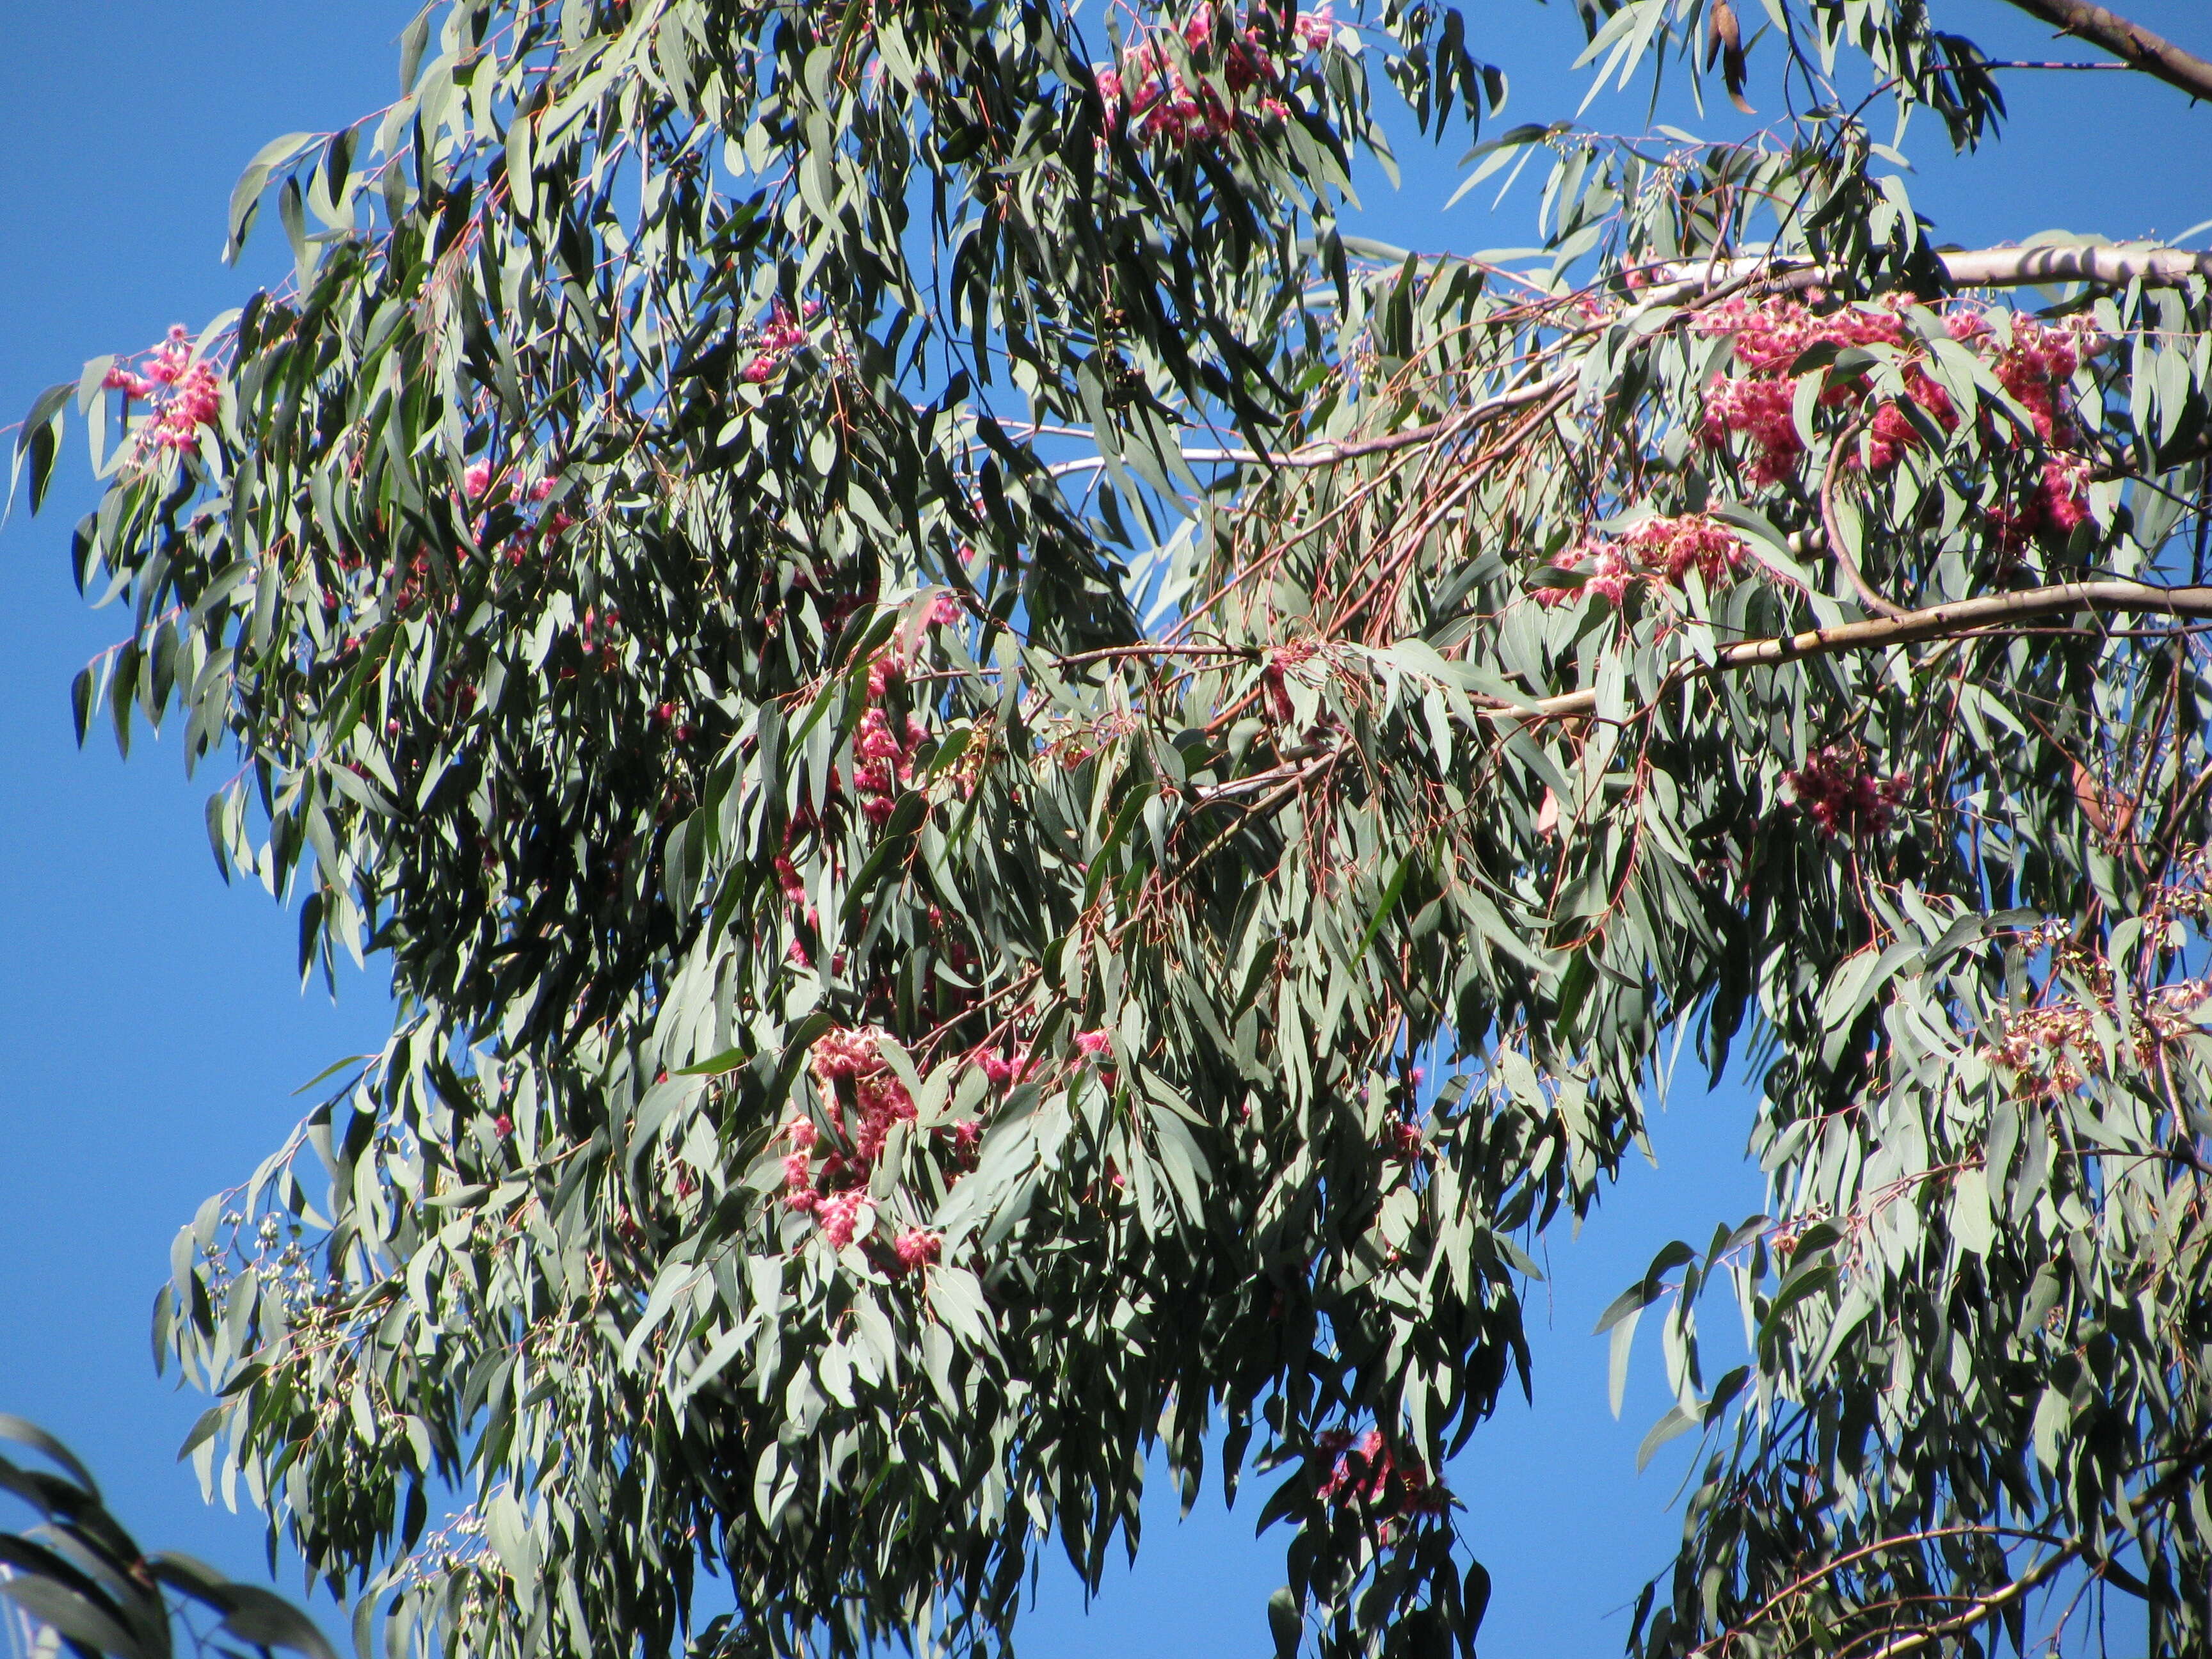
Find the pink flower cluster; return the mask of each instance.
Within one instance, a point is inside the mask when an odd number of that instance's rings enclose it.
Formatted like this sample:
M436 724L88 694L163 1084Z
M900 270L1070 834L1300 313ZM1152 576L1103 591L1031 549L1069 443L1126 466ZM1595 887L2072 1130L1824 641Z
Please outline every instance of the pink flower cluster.
M2065 537L2088 517L2087 489L2089 462L2078 457L2047 459L2043 465L2035 494L2016 510L1999 506L1988 510L1999 550L2012 556L2021 552L2036 535L2047 530Z
M810 300L803 303L802 314L795 317L781 301L775 301L769 323L760 332L756 354L740 371L740 379L756 386L766 382L793 353L806 344L810 337L805 323L819 313L820 302Z
M976 1056L976 1062L994 1087L1003 1091L1019 1080L1030 1068L1031 1055L1027 1045L1017 1044L1010 1055L1002 1056L988 1053Z
M1750 482L1762 486L1790 477L1804 450L1794 421L1794 387L1788 380L1768 378L1735 379L1717 375L1709 386L1705 401L1704 435L1708 446L1723 449L1732 435L1748 438L1753 453L1745 470Z
M2011 343L1997 353L1993 372L2009 394L2027 410L2039 436L2046 442L2059 443L2069 441L2075 427L2071 411L2061 401L2061 391L2077 372L2082 357L2083 335L2073 326L2050 325L2029 315L2014 315ZM1978 317L1978 337L1988 335L1988 325Z
M688 743L695 734L695 726L687 719L684 718L684 710L682 705L672 700L666 700L654 706L651 714L652 723L668 729L678 743ZM788 866L789 860L779 857L779 866Z
M855 742L854 781L863 812L878 826L890 817L897 789L913 782L913 750L927 734L927 726L917 714L907 715L903 738L894 730L881 704L873 704L864 712Z
M481 458L465 468L462 477L462 498L468 502L482 502L488 509L494 499L507 492L495 489L499 476L491 460ZM558 508L540 514L530 529L543 541L556 538L576 521L564 511ZM560 481L554 476L540 477L521 494L531 504L542 504L553 495ZM518 536L492 552L495 558L503 557L509 565L519 567L525 560L525 536ZM479 544L484 539L489 527L488 512L477 517L474 527Z
M1905 451L1919 444L1920 434L1903 409L1894 402L1885 402L1869 423L1866 447L1867 465L1877 471L1894 465ZM1948 431L1956 427L1958 416L1949 395L1916 362L1907 368L1907 390L1912 400ZM1857 458L1853 456L1850 463L1856 465Z
M1569 602L1579 593L1603 596L1618 608L1632 582L1645 581L1682 586L1693 569L1710 585L1741 568L1749 554L1742 538L1704 514L1652 518L1633 527L1615 542L1600 540L1584 544L1567 569L1588 568L1588 578L1578 589L1565 587L1538 589L1535 597L1547 607Z
M1997 348L1990 325L1977 313L1958 312L1949 319L1954 336L1995 354L1992 371L2010 396L2026 410L2039 437L2047 444L2065 445L2078 434L2075 416L2065 398L2065 389L2090 349L2086 319L2055 325L2017 313L2012 317L2011 343ZM2067 535L2087 518L2088 462L2077 457L2058 457L2044 461L2034 494L2019 507L1995 507L1987 514L1999 551L2017 556L2042 532Z
M143 447L180 450L197 448L200 429L218 419L221 404L221 382L210 363L194 359L191 342L184 326L173 325L161 345L143 357L137 372L118 364L110 367L102 381L104 389L123 392L127 398L147 401L154 405L154 418L141 430L138 441Z
M789 1209L812 1216L825 1240L840 1249L872 1233L876 1212L868 1190L870 1178L896 1124L914 1121L917 1111L911 1094L881 1058L878 1033L868 1028L832 1030L816 1042L809 1062L824 1103L849 1101L858 1117L848 1151L823 1150L818 1125L807 1117L793 1117L782 1127L792 1150L783 1157L785 1203ZM941 1240L933 1231L909 1227L890 1243L890 1267L901 1273L938 1260ZM949 1126L957 1149L964 1155L975 1145L980 1126L970 1120Z
M903 653L889 647L871 663L867 684L870 706L865 710L855 740L855 786L864 813L878 826L891 816L897 787L912 785L914 750L929 735L926 722L916 714L907 714L902 735L883 708L881 701L904 678L921 644L918 637L911 637ZM924 609L920 618L923 629L957 625L966 615L957 599L950 592L940 592Z
M1910 347L1913 341L1900 313L1915 302L1899 295L1884 310L1851 307L1818 315L1795 299L1782 296L1755 303L1739 295L1701 317L1696 326L1704 335L1733 337L1735 360L1748 372L1740 378L1717 374L1707 388L1703 432L1707 445L1720 449L1739 436L1747 441L1747 477L1756 484L1777 483L1790 476L1805 451L1794 419L1796 386L1788 372L1804 351L1815 345ZM2000 345L1988 319L1977 310L1960 306L1944 315L1945 332L1988 359L1999 382L2026 410L2039 439L2051 445L2071 442L2076 426L2063 392L2087 352L2087 326L2081 319L2057 325L2016 313L2011 319L2010 343ZM2073 463L2051 463L2035 500L2017 511L1999 508L1991 514L2001 547L2015 552L2041 529L2069 530L2087 515L2087 501ZM1887 469L1921 441L1921 431L1899 403L1885 402L1867 422L1864 460L1872 470ZM1960 414L1916 352L1901 365L1909 400L1946 431L1957 427ZM1823 389L1820 404L1831 407L1864 397L1863 380L1846 380Z
M1757 303L1739 295L1699 317L1696 331L1708 337L1733 336L1735 358L1749 373L1743 379L1716 374L1707 389L1703 435L1710 447L1724 448L1734 436L1747 438L1751 450L1746 474L1754 484L1777 483L1791 474L1805 449L1794 422L1795 385L1788 373L1803 353L1815 345L1905 347L1910 337L1898 311L1847 307L1825 314L1815 313L1797 300L1784 295ZM1875 468L1893 465L1903 451L1918 442L1918 433L1901 408L1886 403L1869 422L1868 455ZM1948 429L1959 417L1949 397L1917 360L1905 364L1906 388L1911 399ZM1832 407L1860 396L1863 382L1848 381L1825 388L1820 402ZM1962 312L1946 320L1954 337L1970 337L1981 319Z
M611 672L621 665L620 614L618 609L610 605L603 613L595 606L586 606L577 631L578 643L587 666L595 667L603 672Z
M1860 346L1881 343L1902 346L1905 339L1905 327L1895 312L1847 307L1826 314L1815 313L1793 297L1779 296L1757 301L1738 295L1702 313L1694 325L1696 332L1709 337L1734 336L1735 359L1753 374L1785 374L1803 353L1815 345Z
M1314 657L1319 648L1310 639L1297 641L1270 649L1262 674L1262 688L1269 715L1279 725L1288 725L1294 718L1296 710L1287 686L1287 675Z
M908 1271L939 1261L943 1237L935 1231L917 1228L909 1228L902 1232L893 1244L894 1254L902 1270Z
M1236 105L1255 88L1276 86L1284 70L1255 26L1231 35L1218 65L1209 62L1214 50L1215 10L1210 3L1196 6L1179 30L1182 45L1200 70L1217 70L1231 96L1227 101L1209 84L1189 85L1177 65L1176 50L1158 36L1143 40L1125 53L1117 70L1103 70L1096 76L1100 93L1110 106L1117 104L1141 142L1182 147L1224 137L1237 130L1241 118ZM1298 14L1292 22L1291 40L1302 52L1326 48L1335 27L1330 9L1326 6L1317 12ZM1288 107L1269 93L1258 99L1258 109L1267 119L1286 119Z
M1443 1514L1449 1509L1449 1494L1440 1483L1432 1483L1422 1462L1408 1455L1401 1461L1386 1446L1380 1431L1370 1428L1355 1440L1345 1431L1329 1431L1316 1437L1316 1449L1324 1455L1334 1455L1334 1462L1318 1488L1322 1501L1340 1507L1362 1506L1392 1521L1407 1516Z
M1879 779L1867 772L1856 751L1839 745L1827 745L1810 755L1804 768L1784 772L1781 781L1793 804L1829 836L1860 838L1881 834L1890 827L1905 792L1903 778Z

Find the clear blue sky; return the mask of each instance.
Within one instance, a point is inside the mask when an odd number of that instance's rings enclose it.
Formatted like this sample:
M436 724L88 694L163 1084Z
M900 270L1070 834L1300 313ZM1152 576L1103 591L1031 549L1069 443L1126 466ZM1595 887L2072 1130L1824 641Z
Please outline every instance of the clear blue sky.
M345 983L338 1004L295 982L292 923L261 894L220 885L201 829L202 787L183 779L173 744L145 744L125 766L106 740L74 748L65 695L75 670L112 638L109 619L85 610L68 578L68 527L94 497L74 460L44 514L0 532L0 1408L45 1422L85 1455L142 1539L258 1573L258 1520L206 1508L174 1451L201 1404L153 1377L147 1316L173 1232L204 1196L245 1176L297 1115L291 1091L337 1056L374 1046L384 1032L384 1000L374 981ZM0 0L0 424L94 354L146 345L174 320L198 325L281 270L277 236L231 271L217 261L228 190L244 161L270 137L352 119L392 95L395 40L412 0L101 0L95 5ZM1666 1403L1655 1356L1641 1355L1621 1423L1606 1410L1604 1342L1588 1334L1598 1311L1670 1237L1697 1238L1759 1207L1759 1182L1740 1158L1747 1118L1741 1094L1687 1090L1654 1126L1660 1169L1636 1169L1579 1239L1553 1237L1550 1285L1534 1287L1536 1403L1509 1406L1449 1470L1472 1544L1498 1583L1481 1648L1494 1659L1600 1659L1620 1650L1626 1604L1668 1555L1681 1444L1637 1478L1634 1447ZM1996 153L1964 168L1941 162L1925 131L1915 197L1946 240L1979 244L2057 226L2119 236L2179 233L2212 216L2212 113L2132 75L2010 76L2015 123ZM1048 1571L1021 1647L1028 1657L1267 1651L1263 1598L1280 1579L1279 1536L1251 1538L1252 1498L1224 1517L1212 1495L1179 1528L1163 1481L1141 1565L1086 1610L1065 1568ZM1468 0L1477 48L1514 74L1510 121L1569 116L1579 98L1571 7L1524 0ZM1458 146L1441 156L1409 154L1406 191L1370 203L1375 235L1437 250L1526 243L1528 191L1487 222L1471 202L1444 216ZM2006 57L2071 57L1998 0L1931 0L1939 17ZM2212 6L2201 0L2119 0L2120 10L2203 52L2212 48Z

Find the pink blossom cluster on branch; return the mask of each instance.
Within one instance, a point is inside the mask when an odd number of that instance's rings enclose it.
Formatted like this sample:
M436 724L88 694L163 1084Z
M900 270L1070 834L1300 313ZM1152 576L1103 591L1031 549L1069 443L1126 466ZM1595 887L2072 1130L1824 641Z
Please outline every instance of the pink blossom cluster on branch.
M1257 27L1250 24L1230 36L1215 63L1215 9L1211 3L1200 3L1178 31L1182 47L1200 75L1218 74L1229 98L1203 78L1194 87L1182 72L1176 47L1156 33L1126 51L1117 68L1099 70L1096 80L1103 100L1119 109L1139 141L1167 146L1187 146L1227 137L1237 130L1247 94L1260 88L1257 108L1263 116L1276 122L1288 118L1288 107L1268 89L1279 85L1285 70ZM1300 12L1292 21L1290 39L1301 52L1317 52L1327 46L1336 27L1329 7L1316 12Z
M1890 827L1905 790L1903 778L1877 778L1866 769L1863 757L1849 747L1831 744L1808 756L1804 767L1783 773L1782 782L1791 803L1830 836L1866 837L1881 834Z
M517 489L489 459L481 457L463 470L462 499L479 508L472 527L479 545L489 541L490 507ZM563 508L542 511L523 530L491 551L491 556L519 568L525 561L526 542L533 538L542 544L554 540L576 522ZM537 479L517 494L517 501L541 508L559 486L558 477L549 475Z
M2027 1099L2051 1099L2081 1088L2090 1079L2106 1073L2106 1050L2098 1036L2100 1026L2126 1028L2136 1063L2147 1068L2160 1064L2160 1048L2198 1035L2203 1029L2195 1014L2212 992L2212 981L2198 977L2164 987L2129 1011L2115 1006L2109 999L2095 1008L2068 998L2014 1011L2003 1018L1997 1040L1980 1048L1984 1060L2012 1073L2014 1096Z
M805 325L820 313L820 301L809 300L803 303L801 315L795 316L780 299L775 303L770 321L760 332L756 352L739 373L741 380L756 386L768 381L789 357L809 342L809 334Z
M915 1121L917 1110L910 1092L881 1056L880 1033L866 1027L826 1032L811 1051L810 1062L823 1103L849 1107L857 1120L844 1148L826 1147L819 1127L810 1117L794 1116L782 1128L791 1149L783 1158L786 1206L812 1217L826 1242L839 1249L872 1235L877 1213L868 1184L896 1125ZM908 1228L888 1242L890 1271L902 1273L938 1260L942 1241L927 1229ZM939 1130L939 1136L949 1134L958 1154L967 1156L976 1143L980 1125L964 1119Z
M1701 317L1694 326L1707 337L1729 337L1742 376L1716 374L1707 386L1702 434L1708 447L1723 451L1737 438L1747 441L1746 476L1756 485L1779 483L1793 476L1806 448L1795 416L1797 386L1790 371L1813 347L1887 346L1905 353L1900 367L1908 399L1926 419L1948 433L1961 418L1952 398L1929 371L1924 347L1905 319L1918 301L1897 295L1874 307L1846 306L1822 314L1789 295L1754 301L1737 295ZM2040 443L2063 447L2077 441L2079 429L2063 392L2087 356L2088 324L2081 319L2057 325L2014 313L2003 336L1978 309L1959 305L1943 314L1942 326L1948 337L1973 349L2024 412ZM1988 516L2000 549L2015 553L2039 532L2069 532L2087 517L2087 465L2076 457L2046 459L2033 495L2018 507L1992 507ZM1864 465L1884 471L1922 441L1922 429L1897 400L1884 400L1865 422ZM1868 396L1864 376L1846 376L1821 389L1819 405L1833 408L1862 401Z
M172 325L163 343L143 358L136 372L118 363L107 369L102 387L152 404L152 418L140 429L138 442L143 448L196 449L201 428L214 423L221 412L221 381L210 362L195 359L192 343L183 325Z
M904 679L920 647L919 638L913 638L903 653L887 648L869 665L867 702L855 738L854 786L863 813L879 826L891 816L898 790L914 783L913 757L917 746L929 736L928 727L919 714L908 713L900 731L884 708L883 699ZM950 593L939 593L930 602L920 617L923 628L956 626L963 617L959 602Z
M790 1148L782 1157L786 1208L811 1216L825 1240L837 1249L872 1238L877 1215L871 1182L896 1125L918 1121L918 1109L910 1091L883 1055L884 1032L875 1027L834 1028L815 1042L808 1058L820 1100L840 1127L831 1145L816 1120L801 1115L786 1121L781 1131ZM1017 1042L1006 1054L984 1048L968 1056L1000 1098L1030 1074L1036 1058L1028 1043ZM911 1228L887 1242L891 1257L882 1263L896 1275L938 1259L942 1241L935 1232ZM981 1119L960 1119L931 1131L940 1144L948 1139L956 1170L972 1168L981 1133ZM1076 1033L1073 1043L1080 1060L1106 1075L1110 1066L1110 1037L1103 1029Z
M1316 1436L1316 1448L1325 1456L1334 1455L1334 1462L1319 1486L1319 1495L1325 1503L1342 1509L1359 1505L1391 1525L1407 1516L1444 1514L1449 1508L1449 1492L1441 1484L1431 1481L1422 1461L1410 1454L1400 1456L1390 1450L1379 1431L1370 1428L1355 1440L1346 1431L1329 1431Z
M1693 570L1710 586L1740 570L1749 555L1743 539L1706 514L1694 514L1672 517L1653 517L1631 528L1616 541L1600 539L1584 543L1564 569L1588 574L1580 587L1551 587L1536 590L1537 601L1549 607L1566 603L1580 595L1601 595L1618 608L1630 586L1640 581L1682 587Z
M1794 417L1796 386L1790 371L1814 346L1907 348L1912 338L1898 311L1915 302L1903 295L1882 307L1845 307L1821 315L1787 295L1756 303L1738 295L1701 317L1694 326L1705 336L1733 336L1735 357L1749 373L1741 379L1717 374L1708 386L1704 436L1711 447L1725 448L1732 436L1747 437L1753 452L1746 471L1756 484L1777 483L1792 474L1805 449ZM1869 422L1869 461L1877 468L1887 467L1919 438L1909 417L1893 403L1884 403ZM1916 354L1903 366L1908 395L1929 416L1948 430L1959 419L1951 399ZM1853 378L1824 388L1819 401L1826 407L1850 403L1863 395L1863 381ZM1959 313L1946 319L1955 338L1962 330L1987 326L1972 313Z

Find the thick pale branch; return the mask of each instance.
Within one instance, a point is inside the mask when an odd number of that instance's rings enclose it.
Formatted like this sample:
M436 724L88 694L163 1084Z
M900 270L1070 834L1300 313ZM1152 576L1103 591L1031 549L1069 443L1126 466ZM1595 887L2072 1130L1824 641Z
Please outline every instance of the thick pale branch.
M2075 37L2112 53L2128 65L2190 93L2193 98L2212 100L2212 63L2190 53L2136 24L2087 0L2009 0L2014 7Z
M2082 244L2055 244L1942 252L1936 256L1953 286L1962 289L2012 287L2069 282L2089 282L2117 286L2137 279L2148 286L2174 286L2198 276L2212 280L2212 254L2172 248L2121 247ZM1823 266L1747 257L1708 262L1687 261L1644 269L1644 276L1656 284L1697 287L1757 276L1764 267L1771 270L1771 286L1786 289L1820 286L1830 281L1830 272Z
M2112 580L2068 583L1974 598L1911 611L1779 637L1742 642L1720 650L1712 663L1690 665L1686 678L1778 664L1796 658L1962 637L2027 620L2092 611L2154 615L2212 617L2212 586L2167 587L2126 580ZM1596 712L1595 691L1585 690L1520 705L1498 701L1483 710L1492 718L1551 719L1588 717Z
M1868 1656L1868 1659L1899 1659L1982 1624L2037 1588L2080 1553L2078 1545L2069 1544L2057 1550L2008 1585L1973 1603L1954 1617L1900 1637Z

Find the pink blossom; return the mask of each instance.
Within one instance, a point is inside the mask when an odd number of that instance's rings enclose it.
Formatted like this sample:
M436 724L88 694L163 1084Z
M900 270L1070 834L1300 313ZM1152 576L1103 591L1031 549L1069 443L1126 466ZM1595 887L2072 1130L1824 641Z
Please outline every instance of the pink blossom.
M873 1224L874 1208L862 1188L852 1188L822 1199L815 1212L824 1238L834 1247L842 1248L852 1243L855 1237L863 1236Z
M2048 459L2043 465L2034 495L2017 509L1999 506L1988 511L1998 550L2009 555L2021 552L2038 534L2048 529L2066 536L2087 519L2089 466L2086 459L2072 457Z
M1341 1507L1363 1506L1390 1521L1416 1514L1442 1514L1449 1509L1449 1497L1441 1486L1431 1485L1425 1465L1416 1457L1394 1455L1377 1430L1370 1429L1350 1443L1340 1430L1316 1436L1316 1447L1323 1455L1336 1453L1331 1472L1320 1486L1319 1495L1324 1501Z
M2000 350L1993 369L2008 392L2027 410L2039 436L2047 442L2063 441L2072 430L2071 410L2061 403L2061 388L2072 379L2080 366L2081 337L2068 326L2047 325L2030 316L2016 315L2012 319L2012 343Z
M1783 773L1782 782L1792 803L1827 836L1861 838L1881 834L1891 826L1904 794L1903 779L1879 779L1867 773L1856 750L1828 744L1808 757L1805 767Z
M1735 358L1755 375L1785 374L1805 351L1817 343L1843 346L1905 343L1905 327L1893 310L1887 312L1847 306L1826 315L1815 315L1796 299L1782 296L1755 302L1739 295L1702 313L1694 325L1697 332L1708 337L1734 336Z
M534 502L542 502L550 497L559 485L557 477L549 476L539 480L531 488L530 497Z
M804 901L805 895L805 886L793 862L787 855L778 854L772 862L781 889L787 902L796 904Z
M1214 8L1202 3L1190 11L1180 32L1185 49L1198 59L1200 69L1215 72L1229 94L1226 102L1212 82L1202 79L1195 88L1185 81L1174 55L1157 35L1139 40L1125 52L1119 66L1097 70L1096 79L1103 99L1123 115L1139 141L1164 146L1182 146L1218 140L1235 131L1240 123L1237 105L1255 90L1279 83L1284 69L1261 45L1258 32L1250 27L1216 41ZM1306 21L1304 33L1292 29L1302 47L1310 48L1314 23ZM1279 100L1262 98L1284 112ZM1326 27L1318 38L1326 42Z
M1585 542L1565 568L1587 572L1580 593L1603 597L1618 607L1632 583L1658 581L1681 587L1693 570L1711 585L1741 569L1749 555L1742 538L1704 514L1676 517L1656 516L1632 527L1617 543L1601 540ZM1537 590L1538 603L1549 606L1565 603L1576 597L1575 588L1558 587Z
M1868 427L1867 458L1869 467L1880 471L1894 465L1905 450L1917 446L1920 436L1909 418L1895 403L1884 404Z
M860 755L867 759L897 759L903 752L897 738L890 730L881 708L869 708L862 717L855 747Z
M1108 1032L1101 1029L1079 1033L1074 1039L1076 1048L1086 1057L1096 1058L1109 1053L1112 1042Z
M191 362L191 347L188 333L182 325L172 325L162 344L145 360L143 368L147 377L157 385L173 385L184 377Z
M492 467L488 460L481 459L471 464L465 470L462 481L464 493L470 500L483 496L489 489L492 477Z
M507 1114L501 1113L494 1119L493 1128L495 1138L501 1140L508 1139L514 1133L513 1121Z
M2061 533L2069 533L2087 518L2088 462L2077 458L2047 460L2042 467L2038 499L2046 522Z
M937 1232L917 1228L909 1228L902 1232L895 1242L893 1249L902 1272L938 1262L940 1257L943 1237Z
M1771 379L1732 379L1717 374L1707 387L1703 437L1711 448L1725 448L1731 435L1741 434L1749 438L1756 453L1746 470L1752 483L1763 485L1779 482L1791 475L1804 448L1794 421L1794 387L1789 380Z
M1972 307L1955 307L1946 313L1944 319L1946 332L1953 340L1964 343L1976 343L1991 333L1990 326L1985 317Z

